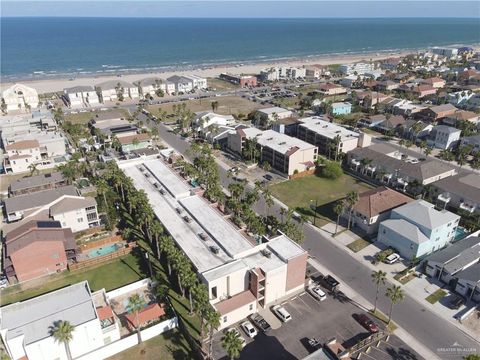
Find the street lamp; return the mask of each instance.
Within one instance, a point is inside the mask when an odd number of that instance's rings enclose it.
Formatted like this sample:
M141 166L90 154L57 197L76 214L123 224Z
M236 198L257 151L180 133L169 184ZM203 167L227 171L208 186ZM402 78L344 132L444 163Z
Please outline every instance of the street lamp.
M314 217L313 224L315 227L317 215L318 201L318 199L314 199L316 200L310 200L310 203L313 203L315 201L314 213Z

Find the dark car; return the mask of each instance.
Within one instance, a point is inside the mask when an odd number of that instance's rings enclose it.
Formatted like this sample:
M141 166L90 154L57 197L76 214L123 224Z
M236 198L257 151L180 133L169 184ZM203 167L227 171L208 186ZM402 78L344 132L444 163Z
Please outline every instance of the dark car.
M326 289L333 292L337 291L340 284L337 280L330 275L326 275L328 276L324 276L320 277L319 281L322 286Z
M372 333L375 333L379 331L378 326L365 314L353 314L353 318L361 325L366 329Z
M460 296L453 296L451 300L450 300L448 304L449 308L456 310L460 308L460 306L464 304L464 299Z
M269 174L265 174L267 175L263 175L265 176L263 177L269 181L273 180L273 176Z
M261 315L258 314L250 316L250 319L262 332L267 333L271 328L270 324L261 316Z

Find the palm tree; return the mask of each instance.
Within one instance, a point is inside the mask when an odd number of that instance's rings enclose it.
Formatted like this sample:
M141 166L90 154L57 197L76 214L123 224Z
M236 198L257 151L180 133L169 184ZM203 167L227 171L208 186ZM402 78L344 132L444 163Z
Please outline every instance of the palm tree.
M353 208L358 201L359 200L359 196L357 191L353 190L346 194L346 201L348 205L349 214L348 219L348 224L347 228L350 229L351 221L351 216L353 212Z
M379 291L381 285L385 285L386 280L386 276L387 274L381 270L377 270L379 271L373 271L371 274L371 278L374 283L375 283L376 287L376 293L374 307L373 311L375 314L377 307L377 303Z
M222 340L222 345L223 347L226 351L230 359L232 360L236 359L240 357L240 353L242 349L242 341L241 341L239 333L236 331L227 331L224 336Z
M391 304L389 313L389 317L387 325L390 324L392 315L393 307L393 306L401 301L405 299L405 294L401 287L396 285L392 285L391 287L387 288L386 295L390 300Z
M219 104L218 101L212 101L211 104L212 111L215 112L218 108Z
M96 187L97 193L102 196L104 204L105 211L107 223L107 227L111 228L112 224L110 222L108 214L108 209L109 209L106 197L106 193L108 192L109 188L107 183L103 178L99 178L97 182Z
M29 165L28 168L30 171L30 176L34 176L33 175L35 172L38 176L39 171L36 164L33 163Z
M342 201L337 201L333 208L334 213L337 215L337 218L335 230L335 234L337 234L338 228L339 223L341 214L344 212L345 208L345 203Z
M264 187L263 190L263 197L266 207L265 212L266 210L266 215L268 216L269 209L274 205L274 202L272 194L269 188L268 187Z
M69 322L64 320L60 320L55 322L50 328L50 333L56 342L64 344L67 357L70 360L72 359L71 353L69 345L73 338L73 332L75 327Z
M210 306L209 310L207 311L205 315L205 319L207 326L209 330L209 349L207 358L209 359L213 359L213 338L214 332L220 325L220 314L216 311Z
M136 329L138 338L138 342L141 343L142 341L140 329L140 325L138 316L140 311L145 307L146 303L144 298L138 294L133 294L128 298L128 302L126 308L127 312L129 313L133 313L135 316L135 322L134 326Z

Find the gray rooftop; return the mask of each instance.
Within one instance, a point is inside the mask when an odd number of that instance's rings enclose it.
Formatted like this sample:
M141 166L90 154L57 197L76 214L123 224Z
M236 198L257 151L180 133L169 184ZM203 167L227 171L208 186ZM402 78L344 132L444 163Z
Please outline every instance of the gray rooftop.
M284 234L281 234L274 238L270 239L268 243L268 247L278 255L282 260L287 261L290 259L294 258L305 253L305 250L300 246L294 242Z
M94 87L93 86L89 86L85 85L87 86L78 86L67 88L64 89L64 92L68 94L76 93L87 92L95 91Z
M456 276L459 280L464 280L475 283L479 283L480 281L480 263L477 263L458 273Z
M381 224L386 227L408 239L418 244L429 241L429 239L421 232L417 226L403 219L386 219Z
M448 177L435 182L433 185L438 188L446 192L460 196L461 198L476 202L476 203L480 204L480 175L472 173L463 173L455 176Z
M277 114L285 112L290 112L292 111L279 107L269 107L271 108L266 108L258 109L257 111L264 114L269 115L271 115L275 113Z
M64 181L64 178L61 172L54 172L49 174L42 174L34 176L26 177L18 179L10 184L10 191L14 192L17 191L33 188L46 185L53 184Z
M19 211L23 211L40 207L48 204L64 195L78 196L77 190L74 186L70 185L54 189L42 191L31 194L22 195L9 198L5 199L4 203L7 214L12 212Z
M27 345L50 336L50 327L57 321L62 320L70 322L73 326L77 326L93 320L97 317L87 280L79 283L24 301L5 306L0 309L1 315L1 330L7 330L7 339L12 339L24 334L24 343Z
M434 205L423 200L416 200L392 210L392 218L396 218L398 216L428 229L434 229L438 227L457 220L461 217L446 210L437 211L434 207Z
M97 86L103 90L108 90L115 89L119 86L125 88L132 88L137 87L132 84L122 80L110 80L98 84Z
M50 209L50 214L53 216L67 212L79 209L84 209L88 207L96 206L97 204L95 198L91 197L67 197L53 205Z
M445 133L452 134L461 132L461 130L454 127L443 125L438 125L434 127L433 130L443 132L441 133Z
M222 248L232 257L235 257L245 251L253 248L253 245L229 222L222 217L220 213L215 210L203 199L197 196L192 196L180 200L180 203L217 243Z
M190 195L191 188L181 179L166 165L159 159L145 161L143 164L154 176L170 193L174 197L178 199L182 197L185 197Z
M478 237L471 236L455 243L441 250L436 252L428 257L427 260L430 263L440 263L449 274L455 274L457 271L462 269L466 266L480 259L480 238Z

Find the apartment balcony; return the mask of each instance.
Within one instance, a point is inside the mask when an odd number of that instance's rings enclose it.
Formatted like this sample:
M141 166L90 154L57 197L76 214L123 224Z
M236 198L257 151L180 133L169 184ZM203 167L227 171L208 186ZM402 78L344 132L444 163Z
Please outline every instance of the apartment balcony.
M476 205L471 205L464 202L462 202L459 206L460 209L467 211L467 212L472 213L475 211L476 207Z
M447 204L451 201L451 197L450 194L445 192L438 195L437 199L441 201L445 204Z

